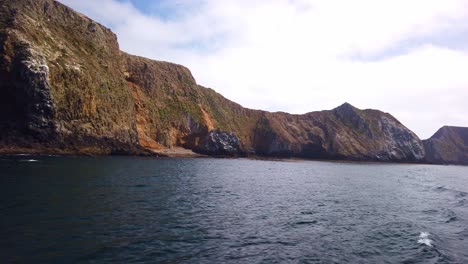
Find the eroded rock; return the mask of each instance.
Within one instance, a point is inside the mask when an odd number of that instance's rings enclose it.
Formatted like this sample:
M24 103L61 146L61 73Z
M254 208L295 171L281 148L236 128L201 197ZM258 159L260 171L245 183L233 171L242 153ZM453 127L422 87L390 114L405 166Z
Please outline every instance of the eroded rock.
M37 52L30 48L21 50L20 56L21 60L18 66L18 70L20 73L20 77L17 83L17 89L24 91L28 103L26 109L26 113L28 120L27 128L36 136L43 140L51 137L54 131L55 125L53 120L54 116L54 104L51 95L51 89L49 79L49 68L44 57L43 57Z
M212 130L203 138L198 146L197 145L196 151L203 154L213 155L236 156L243 155L245 154L241 147L241 143L239 139L235 133L231 132L225 132L218 130Z

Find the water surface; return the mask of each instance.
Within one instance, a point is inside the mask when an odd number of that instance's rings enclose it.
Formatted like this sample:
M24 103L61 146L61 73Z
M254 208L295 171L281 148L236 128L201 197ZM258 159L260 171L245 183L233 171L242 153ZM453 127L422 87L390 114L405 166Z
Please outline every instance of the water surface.
M0 258L9 263L208 263L468 263L468 167L458 166L346 163L307 161L290 162L235 159L164 159L125 157L79 158L18 156L13 158L0 158Z

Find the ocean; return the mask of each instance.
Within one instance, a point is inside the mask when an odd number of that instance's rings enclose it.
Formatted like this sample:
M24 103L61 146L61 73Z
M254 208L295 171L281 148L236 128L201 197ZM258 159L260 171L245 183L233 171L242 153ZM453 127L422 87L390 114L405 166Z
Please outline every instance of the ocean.
M354 163L314 161L291 161L197 158L84 157L13 156L0 157L0 263L468 263L468 167L406 164Z

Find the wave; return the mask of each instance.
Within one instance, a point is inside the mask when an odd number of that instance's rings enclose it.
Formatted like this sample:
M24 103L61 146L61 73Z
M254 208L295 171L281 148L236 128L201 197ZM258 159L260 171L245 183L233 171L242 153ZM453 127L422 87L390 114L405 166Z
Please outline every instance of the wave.
M449 209L443 209L442 214L445 220L445 223L449 223L457 220L457 216L455 212Z
M433 240L429 239L429 236L432 235L428 232L420 232L419 239L418 238L418 243L428 245L426 246L432 247Z
M439 187L434 187L433 190L440 193L442 192L446 192L450 193L455 200L455 202L454 200L456 206L466 206L466 201L468 196L468 192L463 191L455 189L447 188L444 186L437 186Z

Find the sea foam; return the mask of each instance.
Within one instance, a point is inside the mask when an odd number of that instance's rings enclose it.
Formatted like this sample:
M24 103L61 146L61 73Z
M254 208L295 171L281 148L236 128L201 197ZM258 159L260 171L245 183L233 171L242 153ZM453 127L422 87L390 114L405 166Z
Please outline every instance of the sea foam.
M424 244L428 246L432 247L432 242L433 242L429 237L431 234L428 232L420 232L419 239L418 238L418 243Z

